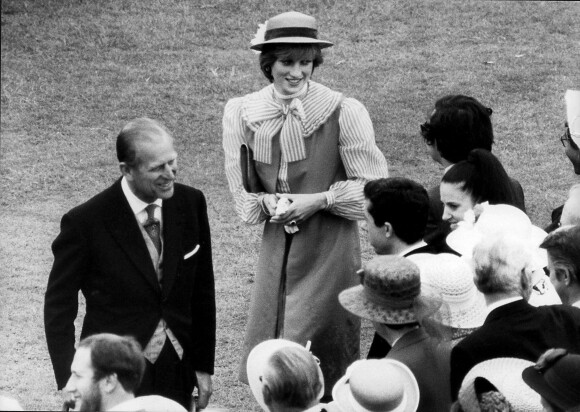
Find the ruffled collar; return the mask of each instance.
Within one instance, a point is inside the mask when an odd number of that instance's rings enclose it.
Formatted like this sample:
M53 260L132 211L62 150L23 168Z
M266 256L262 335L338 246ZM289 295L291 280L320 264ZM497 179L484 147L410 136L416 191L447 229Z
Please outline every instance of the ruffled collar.
M242 103L242 118L250 129L255 133L255 150L256 160L266 163L271 163L271 140L282 128L282 143L281 147L283 160L291 162L306 158L303 139L313 134L320 126L326 122L342 101L343 95L313 81L309 81L307 93L302 97L294 99L288 104L283 104L275 98L273 85L268 86L257 92L244 96Z

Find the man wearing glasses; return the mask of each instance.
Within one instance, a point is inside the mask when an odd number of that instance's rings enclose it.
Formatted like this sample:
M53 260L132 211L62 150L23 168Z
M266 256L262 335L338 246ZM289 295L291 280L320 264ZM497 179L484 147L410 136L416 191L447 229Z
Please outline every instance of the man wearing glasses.
M567 109L567 116L568 120L565 124L565 132L560 136L560 140L565 149L565 153L572 164L576 175L580 175L580 90L567 90L565 97ZM551 232L561 225L560 221L564 205L562 205L552 211L551 222L545 229L546 232Z

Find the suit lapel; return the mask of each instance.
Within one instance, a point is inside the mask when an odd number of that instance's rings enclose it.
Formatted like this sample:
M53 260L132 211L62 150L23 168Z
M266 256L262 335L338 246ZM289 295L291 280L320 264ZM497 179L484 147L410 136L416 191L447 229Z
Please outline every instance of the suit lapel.
M139 271L158 293L160 288L154 268L146 245L134 215L121 189L120 180L112 187L112 204L110 218L105 221L107 228L122 250L126 253L128 257L139 270Z
M177 274L178 266L181 259L182 243L183 214L174 196L174 197L163 201L163 237L164 238L163 261L162 295L166 299L175 281Z

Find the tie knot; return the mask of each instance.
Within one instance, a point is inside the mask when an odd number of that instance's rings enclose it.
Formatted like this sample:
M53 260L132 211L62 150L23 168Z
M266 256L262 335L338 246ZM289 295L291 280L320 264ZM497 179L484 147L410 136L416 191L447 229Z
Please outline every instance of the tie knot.
M157 205L155 204L149 204L145 209L147 213L148 217L148 220L154 220L155 218L154 214L157 207Z

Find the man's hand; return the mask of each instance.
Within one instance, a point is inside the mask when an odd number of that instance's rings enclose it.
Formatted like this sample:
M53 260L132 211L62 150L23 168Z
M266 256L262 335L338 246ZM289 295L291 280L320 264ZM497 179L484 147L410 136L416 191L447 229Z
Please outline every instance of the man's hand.
M276 194L280 198L287 198L292 201L286 213L271 218L270 222L281 224L293 224L290 222L294 222L299 225L300 223L305 221L315 213L325 208L327 200L324 193L315 193L313 194Z
M197 380L198 396L198 408L203 409L207 407L208 403L213 391L212 384L211 375L205 372L199 371L195 371L196 376Z

